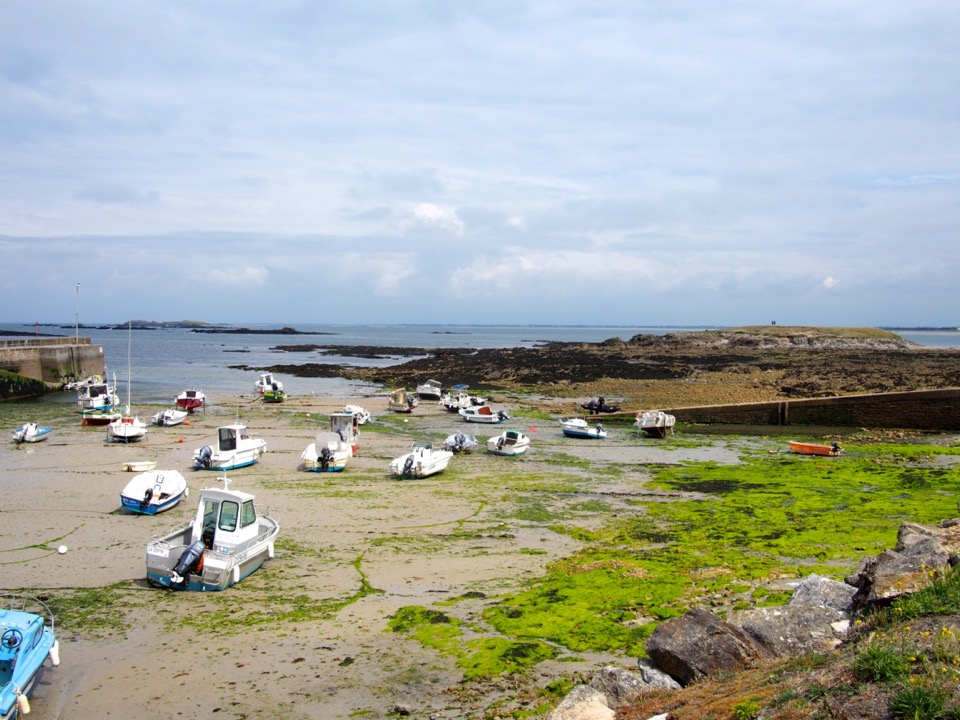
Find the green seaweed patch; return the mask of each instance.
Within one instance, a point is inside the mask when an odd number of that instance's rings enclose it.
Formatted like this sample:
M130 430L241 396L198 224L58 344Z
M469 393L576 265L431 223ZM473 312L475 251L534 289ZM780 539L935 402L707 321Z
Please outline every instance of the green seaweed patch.
M139 606L148 602L145 593L129 580L102 587L61 590L54 591L44 600L56 619L57 625L62 629L95 637L99 637L129 629L128 619L130 615L136 612ZM151 596L150 601L154 600L156 596Z

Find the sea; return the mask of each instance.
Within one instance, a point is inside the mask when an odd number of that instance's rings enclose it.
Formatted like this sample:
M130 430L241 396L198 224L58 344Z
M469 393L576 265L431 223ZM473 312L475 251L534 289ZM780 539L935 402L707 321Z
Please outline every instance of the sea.
M283 364L321 363L354 366L387 366L405 362L418 356L381 354L375 359L336 354L337 347L354 346L456 348L478 349L537 346L550 341L599 342L612 338L627 340L638 334L655 334L721 328L704 326L686 327L643 327L527 325L466 325L388 324L328 325L281 323L268 325L242 325L258 331L291 327L304 334L212 334L184 328L156 329L132 329L90 325L76 326L0 323L0 330L29 334L89 337L92 343L103 347L108 378L116 378L119 395L133 404L170 404L181 391L192 388L202 390L212 399L218 394L234 396L253 395L259 372L230 368L234 366L264 367ZM380 386L338 378L306 378L277 374L288 394L340 397L361 397L378 392ZM897 330L898 336L928 347L960 348L960 331ZM316 345L327 351L288 352L275 348L293 345ZM47 394L45 400L76 402L76 392Z

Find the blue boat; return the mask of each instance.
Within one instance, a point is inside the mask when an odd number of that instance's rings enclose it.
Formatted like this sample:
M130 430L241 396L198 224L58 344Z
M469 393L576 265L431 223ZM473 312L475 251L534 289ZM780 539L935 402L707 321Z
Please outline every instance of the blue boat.
M11 432L11 438L13 442L20 443L27 442L32 443L44 440L52 431L51 427L40 426L35 422L28 422Z
M35 598L23 595L3 594L0 598L4 607L0 607L0 718L6 719L26 715L30 710L28 698L42 671L48 658L52 666L59 666L59 646L54 634L54 623L53 616L46 604Z

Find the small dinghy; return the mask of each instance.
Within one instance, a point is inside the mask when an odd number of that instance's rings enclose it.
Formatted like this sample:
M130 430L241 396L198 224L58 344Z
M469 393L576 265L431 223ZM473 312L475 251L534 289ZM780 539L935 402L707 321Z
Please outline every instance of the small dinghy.
M340 472L345 468L348 460L354 454L351 448L336 432L321 432L316 435L314 442L310 443L301 455L301 459L305 470L316 472Z
M221 477L224 488L208 488L201 490L195 517L191 522L162 537L153 540L146 546L146 572L148 582L158 587L191 591L219 591L239 582L262 566L267 559L274 557L274 544L280 528L279 522L267 512L259 513L254 503L254 495L229 489L229 478Z
M495 455L506 456L518 456L524 454L529 447L531 442L529 436L517 430L505 430L501 435L489 438L487 442L487 451Z
M836 441L829 445L807 443L796 441L788 441L788 445L793 452L806 455L829 456L839 456L843 450Z
M171 409L165 409L152 416L152 423L159 426L170 427L184 423L188 415L188 411Z
M26 595L5 594L0 597L0 718L11 719L26 716L30 711L29 697L43 673L46 660L54 667L59 665L59 644L54 633L54 618L48 607L39 599Z
M448 436L445 441L445 449L454 453L470 453L478 447L478 442L474 436L462 433L455 433Z
M129 472L144 472L155 469L157 465L157 461L153 460L143 460L139 461L131 461L123 464L123 470Z
M590 426L583 418L572 418L567 420L561 420L561 427L564 435L570 437L592 439L605 439L607 435L606 431L599 422L594 426Z
M13 442L20 443L33 443L45 440L52 431L50 427L39 426L36 422L28 422L18 428L11 431L11 438Z
M435 450L430 442L418 442L413 445L411 452L394 459L389 465L390 472L398 478L425 477L442 472L447 466L454 454L449 450Z
M185 479L180 472L173 470L150 470L134 476L121 491L121 504L124 509L137 514L154 515L174 507L185 497L189 496L189 490Z

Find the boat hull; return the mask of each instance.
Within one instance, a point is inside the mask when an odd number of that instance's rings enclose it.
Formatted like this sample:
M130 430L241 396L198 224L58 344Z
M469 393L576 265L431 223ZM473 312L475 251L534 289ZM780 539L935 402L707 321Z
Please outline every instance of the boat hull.
M479 406L474 408L463 408L459 410L459 414L465 421L470 422L484 424L498 424L509 419L507 413L503 411L492 411L488 406Z
M34 443L42 441L46 439L53 430L48 427L42 427L38 426L32 429L28 429L25 425L15 430L11 431L11 438L13 442L22 443Z
M156 425L164 427L172 427L184 423L188 413L182 410L166 410L158 413L152 417L152 422Z
M806 455L827 456L835 457L840 455L842 451L839 447L835 448L832 446L808 443L804 443L795 441L788 441L788 445L793 452Z
M607 434L605 429L600 426L589 426L586 421L573 419L569 421L561 422L561 428L564 435L568 437L584 439L605 439Z
M195 469L222 471L231 470L250 466L256 464L259 460L262 450L250 450L248 451L241 451L225 454L216 453L210 457L209 463L205 463L195 460Z
M185 497L189 494L186 481L178 471L161 470L144 472L131 479L121 493L121 506L127 511L144 515L155 515L175 507Z
M499 436L489 438L487 442L487 449L489 453L500 456L516 457L524 454L530 446L530 440L527 436L518 434L513 437L507 436L513 431L507 431Z

